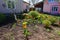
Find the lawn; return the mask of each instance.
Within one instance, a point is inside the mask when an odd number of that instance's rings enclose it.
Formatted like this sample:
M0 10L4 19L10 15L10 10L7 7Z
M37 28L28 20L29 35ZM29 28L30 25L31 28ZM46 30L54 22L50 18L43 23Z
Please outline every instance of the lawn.
M32 11L26 14L23 14L24 18L23 20L22 18L22 20L18 18L17 22L12 25L12 28L8 28L0 27L0 40L60 40L60 22L59 24L60 20L60 17L58 16L54 16L45 14L39 13L36 11ZM6 26L10 25L8 24L9 25L4 25Z

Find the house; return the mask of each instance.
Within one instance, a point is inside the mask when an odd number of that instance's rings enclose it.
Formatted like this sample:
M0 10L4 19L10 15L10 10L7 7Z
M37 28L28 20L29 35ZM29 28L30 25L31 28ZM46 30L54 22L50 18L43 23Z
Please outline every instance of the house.
M23 8L22 10L23 6L22 8L23 4L23 0L0 0L0 13L14 13L12 12L18 13L23 12Z
M30 11L29 10L29 8L30 4L27 2L23 1L23 5L22 8L23 6L23 11L26 12Z
M45 12L53 14L60 14L60 0L44 0L43 12Z
M39 2L34 5L35 9L36 10L40 12L44 11L43 10L43 1L42 1L40 2Z

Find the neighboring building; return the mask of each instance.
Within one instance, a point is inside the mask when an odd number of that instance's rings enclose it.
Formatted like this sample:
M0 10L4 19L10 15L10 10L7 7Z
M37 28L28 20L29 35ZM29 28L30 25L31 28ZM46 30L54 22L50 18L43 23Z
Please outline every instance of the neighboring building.
M23 12L23 8L22 10L23 6L22 8L23 4L23 0L0 0L0 13L14 13L12 12L18 13Z
M23 6L23 11L26 12L30 11L29 10L29 8L30 4L24 1L23 0L23 4L22 8Z
M37 3L34 5L36 10L40 12L44 11L43 10L43 1L42 1L38 3Z
M45 12L53 14L60 14L60 0L44 0L43 12Z

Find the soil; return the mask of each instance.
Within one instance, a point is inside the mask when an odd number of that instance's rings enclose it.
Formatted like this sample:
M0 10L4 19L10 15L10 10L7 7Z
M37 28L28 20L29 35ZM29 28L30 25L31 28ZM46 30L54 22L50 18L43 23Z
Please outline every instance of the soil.
M53 31L52 29L49 33L44 27L44 25L39 24L37 25L36 26L36 27L33 25L28 26L28 29L30 33L31 31L31 35L28 36L29 40L60 40L60 36L57 34L57 30L59 30L60 32L60 28L56 26L49 26L52 27ZM23 32L22 26L17 26L14 28L10 28L0 27L0 40L25 40L25 38ZM5 26L7 26L6 24ZM34 30L34 28L35 28L35 29Z

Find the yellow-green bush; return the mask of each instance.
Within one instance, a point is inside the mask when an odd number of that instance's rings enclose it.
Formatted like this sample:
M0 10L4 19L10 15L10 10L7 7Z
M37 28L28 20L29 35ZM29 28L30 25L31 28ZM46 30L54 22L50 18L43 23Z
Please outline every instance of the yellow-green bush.
M31 11L27 14L33 17L34 18L35 18L40 14L36 11Z
M53 25L57 20L57 18L53 17L52 17L48 20L50 20Z
M45 25L45 27L49 27L51 24L52 23L48 20L45 20L41 23Z

